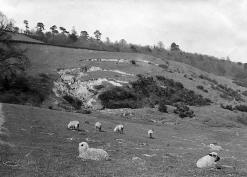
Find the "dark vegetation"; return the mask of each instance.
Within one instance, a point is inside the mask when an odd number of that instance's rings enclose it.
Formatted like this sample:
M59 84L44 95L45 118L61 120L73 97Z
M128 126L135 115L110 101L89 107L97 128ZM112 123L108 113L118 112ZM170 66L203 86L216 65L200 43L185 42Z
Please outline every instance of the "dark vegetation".
M0 102L6 103L19 104L28 104L36 106L40 106L45 99L49 96L52 91L51 90L53 83L50 77L45 77L41 75L35 77L23 75L19 75L11 79L6 80L4 79L0 80Z
M63 98L64 99L77 110L81 109L82 103L82 101L77 98L70 95L64 95Z
M188 117L192 118L194 116L194 112L191 110L190 109L190 108L183 103L177 103L173 105L176 106L176 110L175 108L174 113L178 114L179 116L179 117L183 118Z
M235 108L237 110L243 112L247 112L247 105L236 105Z
M167 113L168 112L167 109L166 101L165 100L161 100L158 106L158 111Z
M198 85L197 88L197 89L201 90L205 92L207 92L209 91L205 89L202 85Z
M157 76L156 78L152 77L147 77L139 75L137 80L133 82L128 86L120 87L114 87L100 94L99 97L104 107L113 109L120 108L140 108L146 106L152 107L155 105L159 105L158 109L162 112L166 112L166 105L174 105L177 103L183 103L184 105L197 106L209 105L212 102L208 99L204 98L200 95L196 94L192 91L184 88L183 84L179 82L175 82L174 80L166 78L162 76ZM187 113L188 112L187 107L183 107L177 111L179 112L182 110L181 116L186 115L191 115L191 112Z
M227 105L221 104L221 106L220 104L221 108L226 109L232 111L235 109L232 105Z

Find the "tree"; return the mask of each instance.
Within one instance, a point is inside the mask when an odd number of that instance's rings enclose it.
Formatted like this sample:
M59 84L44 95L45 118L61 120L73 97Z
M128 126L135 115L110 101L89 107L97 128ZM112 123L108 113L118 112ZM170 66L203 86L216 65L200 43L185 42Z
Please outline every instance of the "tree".
M101 37L102 33L98 30L97 29L94 33L96 40L99 41L101 40Z
M44 24L42 22L38 22L36 26L36 27L39 32L44 32L42 31L46 28L44 28Z
M29 32L29 25L28 27L29 23L27 20L22 21L24 22L26 30L24 31L27 35Z
M127 41L125 39L121 39L119 42L120 47L122 48L126 48L127 46Z
M5 84L6 88L8 89L8 85L10 81L10 80L14 79L17 75L25 71L26 67L28 66L29 62L28 58L24 55L25 51L20 49L16 46L17 45L10 42L11 38L11 34L7 33L6 31L7 27L8 29L9 21L5 15L3 15L0 11L0 74L0 80L5 82L1 82Z
M71 31L71 35L70 33L69 38L73 41L71 42L76 42L78 38L77 33L75 29L75 27L73 27Z
M80 36L82 39L87 40L89 39L89 35L87 31L81 31Z
M62 34L68 34L69 32L65 29L67 28L61 27L58 28L61 30Z
M171 45L170 50L173 51L179 51L180 49L178 44L177 46L177 44L173 42Z
M162 49L160 50L164 49L164 45L162 41L159 41L157 44L159 49Z

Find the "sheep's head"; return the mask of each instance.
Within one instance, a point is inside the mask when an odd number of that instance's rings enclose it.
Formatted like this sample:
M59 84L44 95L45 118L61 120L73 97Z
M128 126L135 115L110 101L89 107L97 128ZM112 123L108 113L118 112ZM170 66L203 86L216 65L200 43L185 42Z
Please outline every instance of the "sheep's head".
M215 159L215 163L216 162L220 160L220 158L216 152L213 152L209 153L209 156L213 157Z
M83 142L79 143L79 149L83 150L87 150L89 147L88 143L86 142Z

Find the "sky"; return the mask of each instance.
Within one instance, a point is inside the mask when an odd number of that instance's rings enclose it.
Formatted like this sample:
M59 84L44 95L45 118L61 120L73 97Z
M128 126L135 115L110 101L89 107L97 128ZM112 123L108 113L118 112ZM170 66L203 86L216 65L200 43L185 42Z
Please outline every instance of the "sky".
M108 36L112 42L123 39L130 43L145 45L152 45L156 44L160 41L164 42L165 48L169 48L170 44L174 42L178 44L182 50L188 52L205 54L221 58L229 56L232 61L238 61L247 63L247 0L0 0L0 11L5 14L8 18L14 19L16 25L24 29L23 20L28 20L30 28L34 28L38 22L43 22L47 31L53 25L62 26L70 31L74 25L78 32L84 30L88 31L91 36L97 28L102 34L103 41Z

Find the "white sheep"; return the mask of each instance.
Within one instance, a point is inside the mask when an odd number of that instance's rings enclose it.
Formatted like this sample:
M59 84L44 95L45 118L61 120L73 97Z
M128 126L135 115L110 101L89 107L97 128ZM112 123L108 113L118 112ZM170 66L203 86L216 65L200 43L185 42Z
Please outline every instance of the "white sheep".
M209 147L210 147L212 151L222 151L223 149L221 146L213 144L210 144Z
M102 128L102 124L100 122L96 122L95 125L96 131L98 129L100 132Z
M68 129L75 130L79 130L79 121L70 121L68 125Z
M220 160L220 158L216 152L212 152L207 155L199 159L196 164L198 168L206 168L217 167L217 163L216 162Z
M110 158L107 152L102 149L90 148L89 147L88 143L86 142L82 142L78 144L80 145L79 146L78 148L79 152L79 156L78 157L84 160L110 160Z
M149 131L148 129L148 134L149 138L151 138L152 140L154 131L151 129Z
M114 132L119 132L119 133L123 134L123 132L124 126L121 124L117 125L114 129Z

